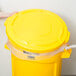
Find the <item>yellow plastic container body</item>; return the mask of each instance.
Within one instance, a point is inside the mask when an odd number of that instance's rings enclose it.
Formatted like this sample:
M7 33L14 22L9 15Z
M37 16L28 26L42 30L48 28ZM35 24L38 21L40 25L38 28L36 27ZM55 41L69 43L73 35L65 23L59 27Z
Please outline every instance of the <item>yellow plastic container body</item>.
M22 51L25 50L29 52L36 53L44 53L51 52L57 49L68 42L70 34L68 31L68 30L64 21L57 15L49 11L40 9L30 9L32 10L28 10L22 11L8 18L5 23L6 28L6 32L9 40L14 47L19 49L19 48L24 50L20 50ZM23 60L18 58L14 55L11 52L12 60L12 76L61 76L61 70L62 58L69 58L71 53L71 48L70 50L66 50L57 54L54 56L50 58L42 60L31 61L27 60ZM6 47L7 49L7 46Z
M21 60L17 58L12 54L12 76L61 76L61 68L62 60L59 56L55 56L55 57L50 59L50 61L54 61L53 62L47 63L43 63L31 61ZM53 60L54 58L55 60ZM58 60L56 60L56 59L57 59Z

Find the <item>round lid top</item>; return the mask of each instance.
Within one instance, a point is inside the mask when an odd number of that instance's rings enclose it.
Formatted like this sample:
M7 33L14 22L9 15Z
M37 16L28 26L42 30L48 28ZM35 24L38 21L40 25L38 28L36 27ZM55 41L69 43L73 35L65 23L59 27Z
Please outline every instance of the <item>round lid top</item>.
M30 9L32 10L27 10L19 12L8 18L7 19L5 23L6 27L6 31L8 38L14 46L16 46L25 50L28 50L30 52L39 53L43 53L52 51L56 49L62 45L67 40L68 32L66 25L62 19L57 15L52 12L46 10L38 9Z

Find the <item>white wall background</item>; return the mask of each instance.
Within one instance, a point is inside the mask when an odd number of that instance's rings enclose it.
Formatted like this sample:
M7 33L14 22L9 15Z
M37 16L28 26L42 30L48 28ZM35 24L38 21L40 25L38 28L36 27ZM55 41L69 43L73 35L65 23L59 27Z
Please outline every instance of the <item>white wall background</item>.
M68 43L72 44L76 44L76 0L0 0L0 6L2 9L2 10L6 12L19 11L27 9L34 8L47 9L56 13L62 17L66 23L70 32L71 32L71 35L70 42ZM3 22L4 24L4 20L0 20L0 76L11 76L11 56L9 51L5 49L4 50L4 45L7 39L5 32L5 28ZM76 49L73 49L73 51L70 59L64 59L63 61L62 70L62 74L67 75L76 75Z

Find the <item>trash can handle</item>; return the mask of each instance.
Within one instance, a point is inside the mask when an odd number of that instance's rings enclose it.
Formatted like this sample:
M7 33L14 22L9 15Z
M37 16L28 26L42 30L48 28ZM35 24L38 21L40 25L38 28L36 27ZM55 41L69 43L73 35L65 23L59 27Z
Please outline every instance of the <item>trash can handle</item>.
M72 44L74 45L70 45L68 46L66 45L65 49L64 47L64 52L62 53L61 58L70 58L70 56L72 52L71 48L72 50L72 48L76 48L76 45Z
M24 56L21 57L25 56L26 56L26 59L24 60L28 59L26 60L30 59L28 57L32 58L36 58L33 60L41 60L45 59L50 58L55 55L61 52L62 54L61 53L61 58L69 58L71 54L72 51L71 48L76 48L76 45L72 45L68 46L67 44L62 45L61 47L54 51L46 53L34 53L23 50L23 52L19 51L23 49L17 49L12 46L9 40L8 41L5 46L6 49L11 50L11 52L19 58L20 58L19 54L20 56L20 54ZM24 58L23 57L23 59L24 59Z
M69 45L71 46L67 46L65 49L67 50L72 48L76 48L76 45Z

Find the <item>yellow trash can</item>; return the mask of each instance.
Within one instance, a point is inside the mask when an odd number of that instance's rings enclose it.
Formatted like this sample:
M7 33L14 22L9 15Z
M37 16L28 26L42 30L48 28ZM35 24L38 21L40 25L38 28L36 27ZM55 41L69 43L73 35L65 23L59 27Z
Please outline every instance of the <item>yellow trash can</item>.
M5 23L6 29L6 33L8 37L8 41L6 45L4 46L8 49L11 50L12 66L12 76L61 76L61 70L62 58L69 58L71 53L71 48L70 50L66 50L65 47L67 46L66 43L68 42L70 35L70 34L65 23L59 16L54 13L47 10L39 9L31 9L29 10L22 11L18 13L17 13L12 16L8 18L7 19Z

